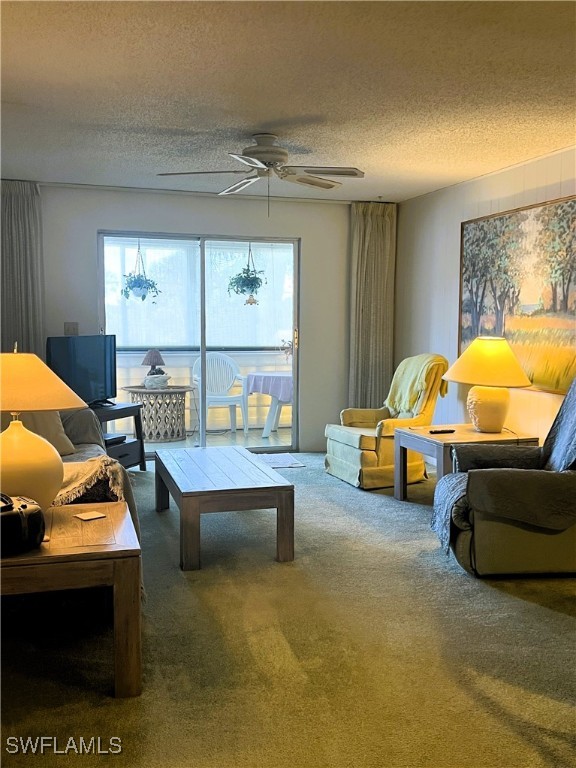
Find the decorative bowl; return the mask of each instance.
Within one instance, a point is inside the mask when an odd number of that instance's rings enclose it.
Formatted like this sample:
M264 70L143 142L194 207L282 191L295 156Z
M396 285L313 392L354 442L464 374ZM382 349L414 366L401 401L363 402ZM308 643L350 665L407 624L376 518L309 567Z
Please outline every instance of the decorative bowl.
M144 387L148 389L163 389L167 387L168 381L171 377L166 374L160 374L156 375L149 375L144 378Z

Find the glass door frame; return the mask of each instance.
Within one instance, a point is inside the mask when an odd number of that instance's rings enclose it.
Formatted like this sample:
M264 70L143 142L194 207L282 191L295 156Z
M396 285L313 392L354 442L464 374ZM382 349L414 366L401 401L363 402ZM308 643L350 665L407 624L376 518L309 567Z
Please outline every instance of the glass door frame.
M284 452L288 450L298 451L299 435L298 421L299 317L300 313L299 290L301 243L300 238L258 236L254 237L227 235L206 235L139 231L135 230L99 230L97 234L98 274L99 285L97 310L99 331L103 333L106 328L104 262L104 238L108 236L169 240L189 240L199 244L200 252L200 337L201 385L198 389L200 401L199 447L206 447L206 432L207 412L205 378L205 358L207 350L206 337L206 243L212 241L222 242L227 241L239 243L278 243L291 244L293 249L292 339L292 368L293 386L291 440L290 446L251 446L250 450L255 453L262 452Z
M211 235L209 236L200 236L200 305L201 309L200 328L201 385L199 389L200 399L200 418L199 443L200 447L206 447L206 433L207 411L205 379L205 358L207 350L206 337L206 314L205 310L206 298L205 292L206 270L206 243L210 241L248 243L291 243L293 250L292 340L292 370L293 386L292 409L291 440L289 450L298 451L298 388L299 316L300 238L262 237L230 236ZM285 452L287 447L263 446L252 446L251 451L255 453L264 452Z

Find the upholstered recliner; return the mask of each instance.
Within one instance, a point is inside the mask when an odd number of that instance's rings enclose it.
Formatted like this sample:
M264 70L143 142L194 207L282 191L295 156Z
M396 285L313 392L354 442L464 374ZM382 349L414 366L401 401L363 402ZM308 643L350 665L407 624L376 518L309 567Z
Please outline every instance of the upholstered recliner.
M476 576L519 574L576 574L576 379L572 384L542 447L478 444L453 446L454 473L447 474L438 481L435 492L432 526L447 553L451 550L459 564L467 571Z
M448 368L448 361L439 354L421 354L402 361L395 372L388 395L383 406L377 409L347 408L340 413L341 424L330 424L326 426L327 448L325 467L327 472L357 487L368 489L390 487L394 485L394 429L402 427L431 425L438 394L445 396L446 384L441 378ZM414 483L426 478L425 464L422 455L408 450L407 465L408 483Z

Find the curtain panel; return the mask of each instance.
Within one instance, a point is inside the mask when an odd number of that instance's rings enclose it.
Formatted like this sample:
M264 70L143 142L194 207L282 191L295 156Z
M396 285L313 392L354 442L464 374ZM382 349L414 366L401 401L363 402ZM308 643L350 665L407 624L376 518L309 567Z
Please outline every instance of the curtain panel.
M386 398L393 374L394 306L394 288L396 257L396 237L397 205L393 203L360 202L351 204L351 277L349 407L379 408Z
M45 359L44 274L42 251L42 226L40 193L38 185L34 182L2 180L1 245L2 249L0 299L1 309L1 352L12 352L16 341L19 351L33 353Z

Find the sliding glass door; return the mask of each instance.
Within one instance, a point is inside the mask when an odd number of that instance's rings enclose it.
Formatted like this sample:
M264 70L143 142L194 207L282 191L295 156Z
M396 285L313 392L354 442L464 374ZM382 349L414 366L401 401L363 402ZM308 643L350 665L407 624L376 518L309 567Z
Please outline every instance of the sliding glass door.
M296 448L297 304L298 245L296 241L193 237L104 232L99 235L103 285L102 328L117 336L118 392L117 401L142 401L147 450L192 445L243 445L255 450L288 450ZM142 364L149 349L158 349L162 360L163 379L148 377L150 366ZM156 285L144 298L127 289L130 275L142 276Z

